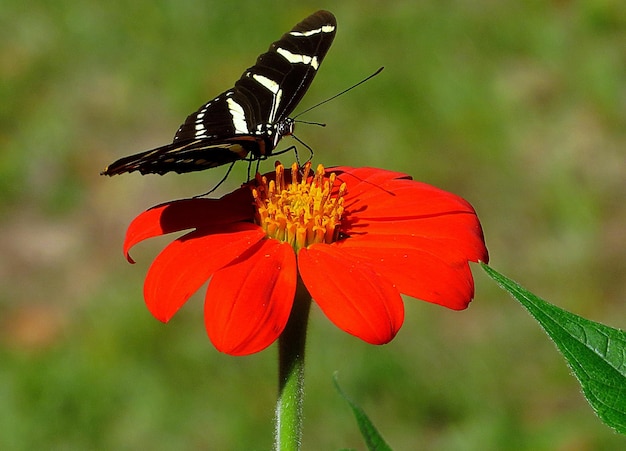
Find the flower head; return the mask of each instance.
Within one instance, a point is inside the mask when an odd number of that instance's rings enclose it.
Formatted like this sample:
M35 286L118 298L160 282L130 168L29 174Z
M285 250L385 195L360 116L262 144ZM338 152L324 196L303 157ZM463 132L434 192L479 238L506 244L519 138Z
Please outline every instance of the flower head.
M458 310L466 308L473 297L474 285L468 261L487 261L488 257L480 224L472 206L462 198L429 185L415 181L405 174L372 168L337 167L326 171L321 165L312 175L308 164L301 175L297 165L286 173L278 163L275 172L261 176L220 199L193 198L170 202L154 207L139 215L129 226L123 250L131 263L129 249L147 238L178 231L191 230L171 243L156 257L146 276L144 295L148 308L157 319L167 322L196 290L209 281L205 299L205 324L209 337L218 350L234 355L244 355L260 351L275 341L284 329L292 308L297 281L299 276L313 299L332 322L343 330L373 344L385 344L394 337L402 325L404 314L402 294Z

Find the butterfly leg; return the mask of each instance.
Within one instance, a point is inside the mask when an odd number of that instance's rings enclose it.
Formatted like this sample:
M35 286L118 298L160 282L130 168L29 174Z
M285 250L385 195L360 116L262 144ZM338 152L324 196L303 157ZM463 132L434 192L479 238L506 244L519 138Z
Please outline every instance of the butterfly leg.
M295 139L301 144L309 151L309 155L305 162L303 163L305 164L309 162L313 159L314 153L313 149L311 147L301 140L296 136L292 134L291 136ZM298 160L299 167L301 167L304 165L299 162L297 149L295 149L295 146L293 146L295 151L296 157L297 162Z
M275 152L271 155L274 156L284 154L293 150L295 157L297 163L300 168L304 165L300 161L297 147L294 145L291 146L278 152ZM309 150L310 155L304 163L305 164L311 160L313 156L313 151L310 147L293 135L291 135L299 142Z
M211 189L209 191L202 194L197 195L193 196L193 198L197 198L207 196L211 194L225 182L233 168L236 162L237 161L233 161L230 165L227 171L221 180Z

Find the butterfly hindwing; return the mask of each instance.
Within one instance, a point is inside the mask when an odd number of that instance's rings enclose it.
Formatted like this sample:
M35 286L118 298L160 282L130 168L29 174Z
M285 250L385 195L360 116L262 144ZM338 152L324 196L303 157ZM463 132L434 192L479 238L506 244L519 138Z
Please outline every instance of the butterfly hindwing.
M210 140L196 140L183 143L174 143L119 159L108 167L102 174L107 175L113 175L128 172L138 171L143 174L155 173L162 174L172 171L179 173L183 173L207 169L230 163L245 158L252 151L255 144L252 138L233 140L233 142L224 141L212 144Z
M205 104L189 116L179 128L171 144L120 159L110 165L102 173L106 175L112 175L135 171L162 174L172 171L182 173L211 168L246 158L259 159L270 155L282 137L293 132L293 121L289 117L308 89L335 36L336 20L330 12L318 11L305 19L271 45L268 51L258 57L255 65L247 69L233 87Z

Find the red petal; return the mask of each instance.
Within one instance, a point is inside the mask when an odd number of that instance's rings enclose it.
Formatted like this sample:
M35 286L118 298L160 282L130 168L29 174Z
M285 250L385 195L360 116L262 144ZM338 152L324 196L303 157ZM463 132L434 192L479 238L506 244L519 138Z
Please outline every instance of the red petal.
M377 168L365 167L356 168L344 166L326 168L326 173L336 173L341 182L345 182L351 187L355 187L362 183L365 186L377 186L389 180L400 179L413 179L410 175L404 173L391 171Z
M142 241L149 238L177 231L214 226L248 220L253 217L252 200L249 188L241 188L219 199L212 199L196 198L179 200L153 207L137 216L128 227L123 248L125 255L129 262L134 263L129 254L130 248Z
M474 287L472 275L467 260L451 254L432 252L437 247L423 245L421 249L413 247L399 247L400 243L395 245L391 242L371 237L367 239L347 240L337 247L342 251L351 256L359 265L364 264L370 266L383 276L392 281L399 291L410 296L430 302L442 305L455 310L465 309L473 297Z
M403 219L420 218L439 214L462 213L476 214L473 207L466 201L460 197L427 184L410 180L392 180L376 186L372 185L362 186L358 192L348 186L348 192L345 198L345 206L347 214L363 219Z
M365 264L395 283L401 292L455 309L465 308L473 296L473 279L467 261L489 261L481 227L473 207L462 198L427 184L413 181L405 174L372 168L333 168L329 170L338 174L338 179L347 184L347 193L345 197L345 213L340 231L348 237L334 245L354 258L357 264Z
M341 252L337 247L325 245L313 245L300 251L298 255L298 266L302 279L311 295L329 319L341 329L372 344L383 344L392 340L404 321L404 308L400 294L391 282L367 264L360 265L350 254Z
M413 181L405 174L372 168L347 168L341 167L332 169L340 172L338 178L347 183L347 194L345 198L346 211L342 223L342 233L351 236L364 233L417 234L427 237L455 241L455 245L461 245L463 249L462 253L470 260L488 261L482 230L474 209L467 201L456 195L424 183ZM381 226L387 232L380 232ZM408 220L420 220L414 222Z
M208 334L215 347L222 352L234 355L246 355L260 351L274 342L282 332L288 320L295 294L297 276L295 255L291 246L285 243L270 239L261 241L258 246L215 274L210 282L205 301L205 323Z
M226 265L243 253L264 237L264 232L257 226L247 223L238 223L216 229L191 232L168 245L155 259L148 272L144 286L144 298L149 309L156 318L164 322L168 321L188 299L195 292L209 279L214 272Z
M383 244L397 246L407 246L418 249L431 249L432 254L453 260L463 260L488 262L488 254L484 242L482 230L477 217L473 214L461 213L457 214L446 214L418 219L383 221L357 221L343 232L350 236L345 241L351 245L362 239L370 239L383 240Z

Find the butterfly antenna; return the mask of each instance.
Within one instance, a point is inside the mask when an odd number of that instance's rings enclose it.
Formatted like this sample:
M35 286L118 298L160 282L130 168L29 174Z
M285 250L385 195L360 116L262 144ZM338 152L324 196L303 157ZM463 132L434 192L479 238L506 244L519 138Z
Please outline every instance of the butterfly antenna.
M364 79L342 91L306 109L292 118L294 119L332 100L346 93L362 84L366 82L380 73L385 67L381 67L373 73Z
M325 123L314 122L308 121L298 120L294 120L294 122L311 125L321 126L322 127L326 127L327 124Z

